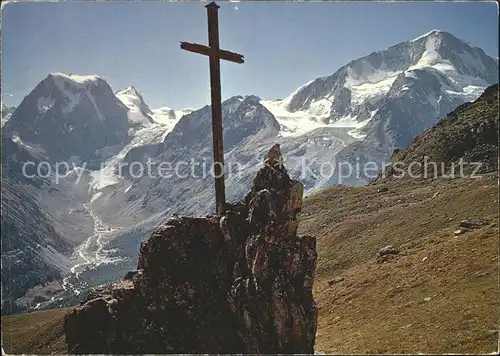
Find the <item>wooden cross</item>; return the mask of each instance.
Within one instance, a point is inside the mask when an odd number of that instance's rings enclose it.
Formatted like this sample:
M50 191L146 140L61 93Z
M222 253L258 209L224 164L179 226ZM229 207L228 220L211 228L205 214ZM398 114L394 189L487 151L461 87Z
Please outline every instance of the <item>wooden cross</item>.
M222 114L220 77L220 59L240 64L244 62L243 55L223 50L222 51L219 46L218 15L219 6L212 2L206 6L208 18L208 24L209 46L206 46L193 43L181 42L181 48L188 51L205 55L209 57L210 69L211 100L212 120L213 152L215 180L216 206L217 214L222 214L225 210L224 162L223 141Z

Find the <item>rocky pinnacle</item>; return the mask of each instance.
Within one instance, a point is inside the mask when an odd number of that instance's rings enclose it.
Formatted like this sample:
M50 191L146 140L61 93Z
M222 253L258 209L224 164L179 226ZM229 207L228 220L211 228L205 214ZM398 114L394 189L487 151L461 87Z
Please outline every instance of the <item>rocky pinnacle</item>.
M252 188L242 202L231 204L222 216L182 217L171 218L160 224L141 245L137 270L128 272L122 281L89 294L81 304L66 315L64 328L69 353L86 354L95 353L132 354L188 353L313 353L317 321L317 309L312 293L317 254L315 237L297 237L297 215L302 205L303 187L300 182L291 180L282 162L282 157L278 144L270 150L261 169L254 178Z

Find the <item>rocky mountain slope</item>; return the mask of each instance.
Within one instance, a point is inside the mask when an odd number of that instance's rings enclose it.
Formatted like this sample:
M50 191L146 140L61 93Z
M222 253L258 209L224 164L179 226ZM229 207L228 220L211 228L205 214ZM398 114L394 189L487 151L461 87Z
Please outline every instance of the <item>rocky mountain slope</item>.
M499 249L498 204L498 174L489 174L480 179L445 179L409 181L394 180L388 183L359 187L336 187L319 192L305 199L299 225L299 232L306 234L314 231L318 239L318 262L314 293L319 308L318 327L315 350L331 354L411 354L476 353L485 354L498 352L499 319L498 268ZM461 230L462 221L472 222L474 227L458 235L456 231ZM379 256L384 251L396 253Z
M15 107L7 107L6 105L2 104L1 107L0 116L1 114L1 126L3 126L10 118L15 109Z
M33 175L32 180L21 174L23 163L27 161L39 162L38 158L20 145L4 136L2 140L2 198L1 221L2 267L2 313L19 310L26 306L16 306L14 301L23 296L26 291L35 286L60 278L64 268L68 273L70 261L66 258L72 253L72 247L54 228L44 208L40 203L38 197L38 191L50 185L49 181L36 176L32 167L26 170L29 176Z
M487 172L493 172L498 170L498 119L499 84L488 87L478 99L471 103L465 103L450 113L437 124L418 135L409 147L396 151L391 158L389 167L374 182L378 182L402 175L397 172L398 166L407 170L411 162L418 162L419 166L415 165L412 169L412 174L420 174L423 178L433 178L434 176L463 174L471 176Z
M2 251L2 313L9 313L27 308L45 300L49 300L58 292L62 290L60 283L63 275L69 273L72 262L70 258L76 248L91 231L87 226L91 224L85 215L78 214L68 215L60 215L75 206L74 197L80 195L70 181L63 181L59 186L52 183L48 166L38 165L46 159L30 147L6 137L2 137L2 209L1 213L2 227L1 231ZM38 171L46 178L37 176L37 166L43 168ZM30 161L34 164L24 166ZM71 195L68 186L72 188Z

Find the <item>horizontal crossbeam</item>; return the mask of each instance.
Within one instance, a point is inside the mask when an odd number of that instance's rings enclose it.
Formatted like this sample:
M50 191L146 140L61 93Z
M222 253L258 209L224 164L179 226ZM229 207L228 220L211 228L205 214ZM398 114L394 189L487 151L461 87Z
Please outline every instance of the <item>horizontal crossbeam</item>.
M181 49L196 53L205 55L210 56L212 50L210 47L198 44L185 42L181 42ZM222 50L218 50L218 56L220 59L240 64L244 63L244 56L239 54L228 51Z

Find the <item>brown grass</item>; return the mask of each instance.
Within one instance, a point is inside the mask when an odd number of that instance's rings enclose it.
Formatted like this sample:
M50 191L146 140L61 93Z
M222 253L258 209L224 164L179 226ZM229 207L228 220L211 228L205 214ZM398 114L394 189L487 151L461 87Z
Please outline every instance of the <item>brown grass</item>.
M339 187L323 191L306 199L300 227L301 233L317 235L319 257L314 292L320 308L316 344L316 350L331 353L487 353L497 351L499 336L499 290L498 267L499 243L497 178L490 176L480 180L463 180L393 183L359 188ZM395 262L381 264L376 263L375 255L380 248L389 244L397 246L403 253ZM488 219L490 224L456 237L453 233L462 219ZM344 277L343 281L329 286L328 281L338 276ZM383 187L389 187L388 192L376 192Z
M2 347L4 352L8 354L63 354L67 352L63 329L63 321L65 313L71 308L61 308L11 316L2 317Z
M322 191L306 199L301 217L300 233L317 236L319 257L314 291L319 307L319 316L316 350L336 354L370 353L489 353L497 350L499 337L499 268L498 185L496 176L488 176L481 180L438 180L423 182L396 182L360 188L338 187ZM68 309L58 309L2 318L2 342L5 352L15 354L23 353L38 354L64 353L66 349L62 327L63 318ZM453 232L462 219L487 219L489 224L455 238ZM396 245L402 253L394 262L378 264L374 258L379 249L388 244ZM345 279L330 286L327 282L338 275ZM387 192L377 192L384 187L390 188Z

